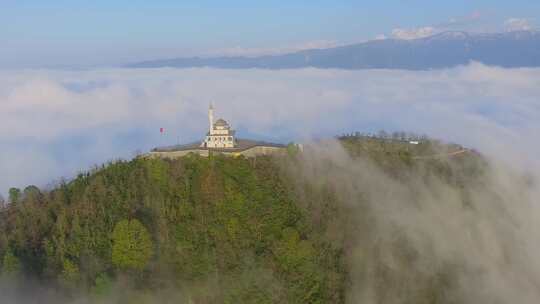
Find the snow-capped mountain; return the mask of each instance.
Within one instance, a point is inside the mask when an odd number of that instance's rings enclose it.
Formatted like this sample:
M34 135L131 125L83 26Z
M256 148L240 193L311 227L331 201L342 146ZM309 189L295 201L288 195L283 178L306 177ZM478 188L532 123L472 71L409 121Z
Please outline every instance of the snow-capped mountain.
M331 48L306 50L283 55L252 57L225 57L203 58L196 57L149 61L132 64L127 66L137 68L168 67L182 68L197 67L208 67L234 69L249 68L276 69L286 69L310 67L322 68L355 69L397 69L420 70L443 68L466 64L472 61L480 62L489 65L505 67L540 67L540 31L522 31L499 33L485 33L479 34L456 31L450 31L437 34L429 37L412 40L389 39L368 41L363 43Z

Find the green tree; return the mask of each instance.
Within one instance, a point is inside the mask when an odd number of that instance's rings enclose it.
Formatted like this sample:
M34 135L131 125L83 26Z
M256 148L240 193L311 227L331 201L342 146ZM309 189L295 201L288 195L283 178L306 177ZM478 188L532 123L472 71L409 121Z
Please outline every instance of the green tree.
M31 185L24 188L23 193L24 200L37 201L41 200L41 196L42 196L40 189L37 186Z
M95 296L101 297L109 295L111 292L113 283L110 277L105 273L101 273L96 277L94 286L93 286L92 290L92 294Z
M2 272L3 274L12 275L16 275L20 273L21 269L21 264L19 258L14 254L13 250L9 249L8 249L5 254L3 259L2 268Z
M80 274L79 267L74 263L68 259L65 259L63 263L63 268L60 279L61 283L66 287L71 289L76 287L78 284L80 280Z
M16 203L19 199L21 195L21 190L17 188L10 188L9 191L9 202L12 203Z
M145 268L153 253L153 245L150 235L141 222L136 219L130 220L123 220L117 223L112 234L113 245L112 252L112 263L118 268L122 270L132 270L141 271Z
M297 155L300 150L300 146L292 142L287 145L287 152L289 156L293 156Z

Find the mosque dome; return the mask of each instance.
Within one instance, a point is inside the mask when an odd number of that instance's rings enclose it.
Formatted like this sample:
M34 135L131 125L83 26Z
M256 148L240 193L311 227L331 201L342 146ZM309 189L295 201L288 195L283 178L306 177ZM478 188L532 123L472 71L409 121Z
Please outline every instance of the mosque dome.
M217 120L214 124L214 126L225 127L229 127L228 123L224 120L220 118L220 119Z

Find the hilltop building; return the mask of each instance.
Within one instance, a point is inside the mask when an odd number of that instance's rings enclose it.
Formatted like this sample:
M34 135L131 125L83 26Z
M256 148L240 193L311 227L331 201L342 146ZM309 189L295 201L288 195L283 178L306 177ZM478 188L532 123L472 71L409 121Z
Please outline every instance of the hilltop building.
M147 156L153 157L174 158L181 157L191 153L198 154L202 156L208 156L211 152L234 156L242 155L248 157L280 153L286 153L286 146L281 144L271 143L246 139L240 139L236 137L236 131L232 129L228 122L223 119L219 119L214 122L214 109L211 104L208 111L209 129L202 141L189 144L166 147L161 147L153 149Z
M231 129L228 123L224 120L220 118L214 124L213 119L213 114L214 110L211 104L208 111L209 125L209 131L201 144L201 147L206 148L233 148L237 145L235 138L235 131Z

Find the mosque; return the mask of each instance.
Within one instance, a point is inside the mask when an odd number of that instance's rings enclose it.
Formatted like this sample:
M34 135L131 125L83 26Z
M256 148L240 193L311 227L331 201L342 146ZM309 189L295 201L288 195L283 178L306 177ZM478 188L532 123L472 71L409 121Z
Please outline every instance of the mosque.
M209 129L202 141L189 144L154 148L148 155L152 157L175 158L184 156L191 153L198 154L202 156L207 156L211 153L217 153L234 156L242 155L247 157L251 157L259 155L264 155L286 153L286 146L281 144L271 143L247 139L241 139L236 137L236 131L232 129L228 122L223 119L217 119L214 123L214 107L210 105L208 111Z
M213 119L213 107L211 104L208 111L209 125L209 131L201 144L201 147L206 148L234 148L236 145L235 135L235 131L231 129L229 125L226 121L222 119L218 119L214 124Z

